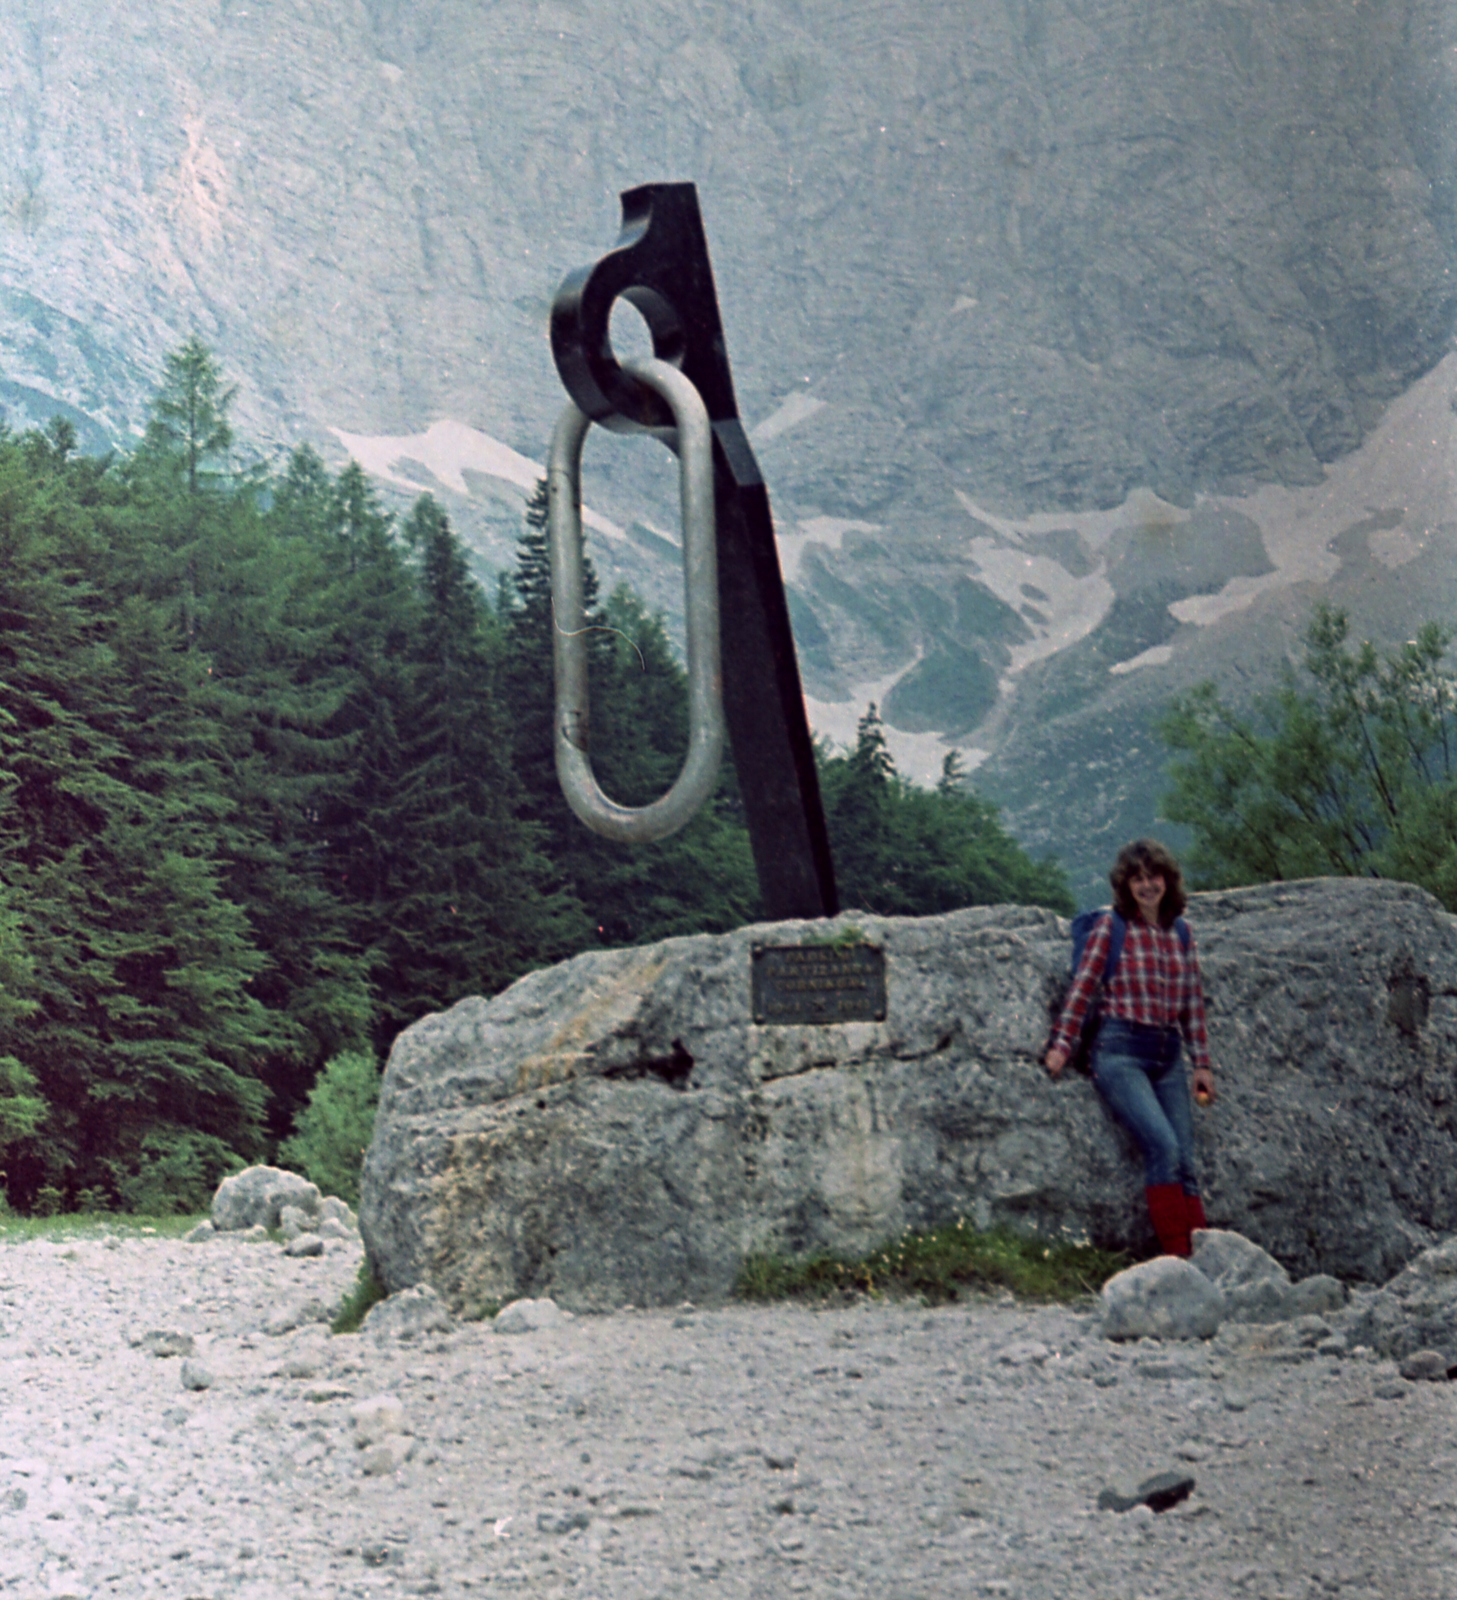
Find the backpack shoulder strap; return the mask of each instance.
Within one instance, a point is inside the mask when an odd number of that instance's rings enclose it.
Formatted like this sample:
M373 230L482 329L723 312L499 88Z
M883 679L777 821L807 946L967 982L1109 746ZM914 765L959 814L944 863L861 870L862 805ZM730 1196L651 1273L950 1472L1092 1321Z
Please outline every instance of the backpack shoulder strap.
M1115 908L1109 910L1110 926L1110 934L1109 947L1102 977L1102 983L1106 986L1113 978L1120 958L1125 940L1127 926L1125 920Z
M1185 919L1181 916L1176 919L1174 926L1177 932L1183 949L1187 952L1190 947L1192 936L1191 930Z

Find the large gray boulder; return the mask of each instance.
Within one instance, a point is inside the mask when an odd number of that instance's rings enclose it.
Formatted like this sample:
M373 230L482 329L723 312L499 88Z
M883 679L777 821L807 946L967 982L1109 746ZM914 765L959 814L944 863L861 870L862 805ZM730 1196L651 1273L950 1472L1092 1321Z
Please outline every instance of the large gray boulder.
M1137 1150L1081 1076L1051 1083L1039 1063L1051 1015L1067 983L1068 923L1041 909L997 906L914 920L846 913L831 923L784 923L587 955L526 977L493 999L468 999L403 1031L391 1052L364 1172L360 1222L372 1267L391 1291L428 1281L459 1314L520 1298L548 1296L574 1310L723 1298L748 1253L861 1252L892 1235L966 1217L1144 1251L1152 1248ZM1219 1100L1196 1117L1199 1164L1211 1222L1255 1241L1289 1274L1382 1283L1457 1220L1457 1164L1452 1125L1457 1048L1457 935L1452 918L1425 892L1396 883L1319 880L1195 896L1189 912L1203 961ZM886 952L888 1018L835 1026L756 1026L750 1011L750 946L830 937L853 926Z
M232 1175L221 1182L213 1197L210 1215L214 1228L220 1232L241 1230L257 1225L269 1228L280 1228L284 1209L291 1209L300 1218L312 1220L319 1216L321 1201L318 1187L294 1172L267 1166L254 1166Z
M1194 1232L1192 1262L1221 1291L1229 1319L1247 1323L1274 1323L1338 1310L1346 1304L1346 1289L1339 1279L1327 1274L1312 1275L1295 1284L1286 1269L1266 1251L1236 1232L1213 1229Z
M1210 1338L1218 1331L1227 1309L1218 1287L1189 1261L1171 1256L1159 1256L1118 1272L1103 1285L1100 1296L1101 1327L1104 1337L1115 1340L1143 1338L1174 1339Z
M1449 1367L1457 1363L1457 1236L1421 1252L1404 1270L1376 1292L1355 1297L1341 1327L1349 1345L1363 1344L1385 1356L1400 1360L1423 1350L1439 1350Z

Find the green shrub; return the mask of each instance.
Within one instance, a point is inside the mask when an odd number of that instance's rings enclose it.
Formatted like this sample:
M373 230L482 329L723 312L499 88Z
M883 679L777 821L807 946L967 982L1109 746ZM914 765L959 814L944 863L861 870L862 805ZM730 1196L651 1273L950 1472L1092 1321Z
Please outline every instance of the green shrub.
M215 1190L223 1178L245 1166L244 1158L221 1138L172 1124L145 1133L136 1154L127 1162L117 1157L105 1162L122 1211L137 1215L160 1216L207 1213ZM89 1188L77 1193L73 1209L89 1211L103 1209L101 1189ZM39 1199L47 1193L42 1189L35 1209L42 1215Z
M339 1335L358 1331L368 1311L376 1304L387 1298L389 1292L374 1276L367 1259L360 1266L355 1285L343 1302L337 1315L330 1326L333 1334Z
M371 1138L379 1090L379 1073L374 1058L366 1052L350 1051L334 1056L321 1071L298 1118L294 1133L279 1146L278 1159L282 1165L301 1172L325 1194L335 1195L357 1208L362 1160Z

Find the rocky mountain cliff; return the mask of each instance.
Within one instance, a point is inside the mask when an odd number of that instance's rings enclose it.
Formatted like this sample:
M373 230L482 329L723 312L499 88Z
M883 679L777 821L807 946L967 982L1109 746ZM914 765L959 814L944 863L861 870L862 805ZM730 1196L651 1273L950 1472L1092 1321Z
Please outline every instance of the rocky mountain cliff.
M1152 820L1159 781L1147 717L1177 685L1283 656L1317 593L1349 600L1360 621L1401 630L1447 603L1454 577L1448 352L1457 284L1457 24L1439 0L1317 0L1292 8L1235 0L1049 0L654 3L650 0L368 0L324 9L278 0L12 0L0 13L0 404L13 425L64 411L96 448L136 431L166 350L197 330L239 383L239 432L282 448L307 438L338 465L350 450L393 490L437 492L490 569L505 565L562 396L544 331L556 283L615 237L620 189L655 178L693 179L700 191L741 403L773 497L815 725L846 738L870 697L882 702L906 770L933 773L949 741L966 748L1026 842L1059 850L1089 893L1109 837ZM670 463L655 444L594 438L587 453L599 568L677 611Z

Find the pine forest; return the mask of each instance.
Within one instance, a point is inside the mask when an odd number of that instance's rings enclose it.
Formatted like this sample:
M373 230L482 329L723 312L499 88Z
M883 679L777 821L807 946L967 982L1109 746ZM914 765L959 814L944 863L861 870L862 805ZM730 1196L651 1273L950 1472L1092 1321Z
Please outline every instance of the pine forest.
M357 464L333 475L307 446L276 469L243 466L228 421L230 393L212 353L195 337L170 356L145 435L128 455L81 456L65 420L25 435L0 430L0 1163L4 1203L19 1211L202 1209L220 1177L250 1161L277 1158L326 1062L383 1062L394 1034L414 1019L586 949L731 928L756 918L757 886L730 761L713 802L679 835L646 848L613 845L586 831L560 799L552 758L551 619L543 487L528 505L516 567L485 594L443 510L427 495L401 520L387 515ZM1007 901L1073 908L1061 868L1028 858L950 761L937 790L916 789L897 774L872 706L853 751L821 750L821 775L843 905L894 914ZM662 621L625 588L603 599L593 588L591 650L598 777L616 799L640 805L672 782L686 739L686 685Z

